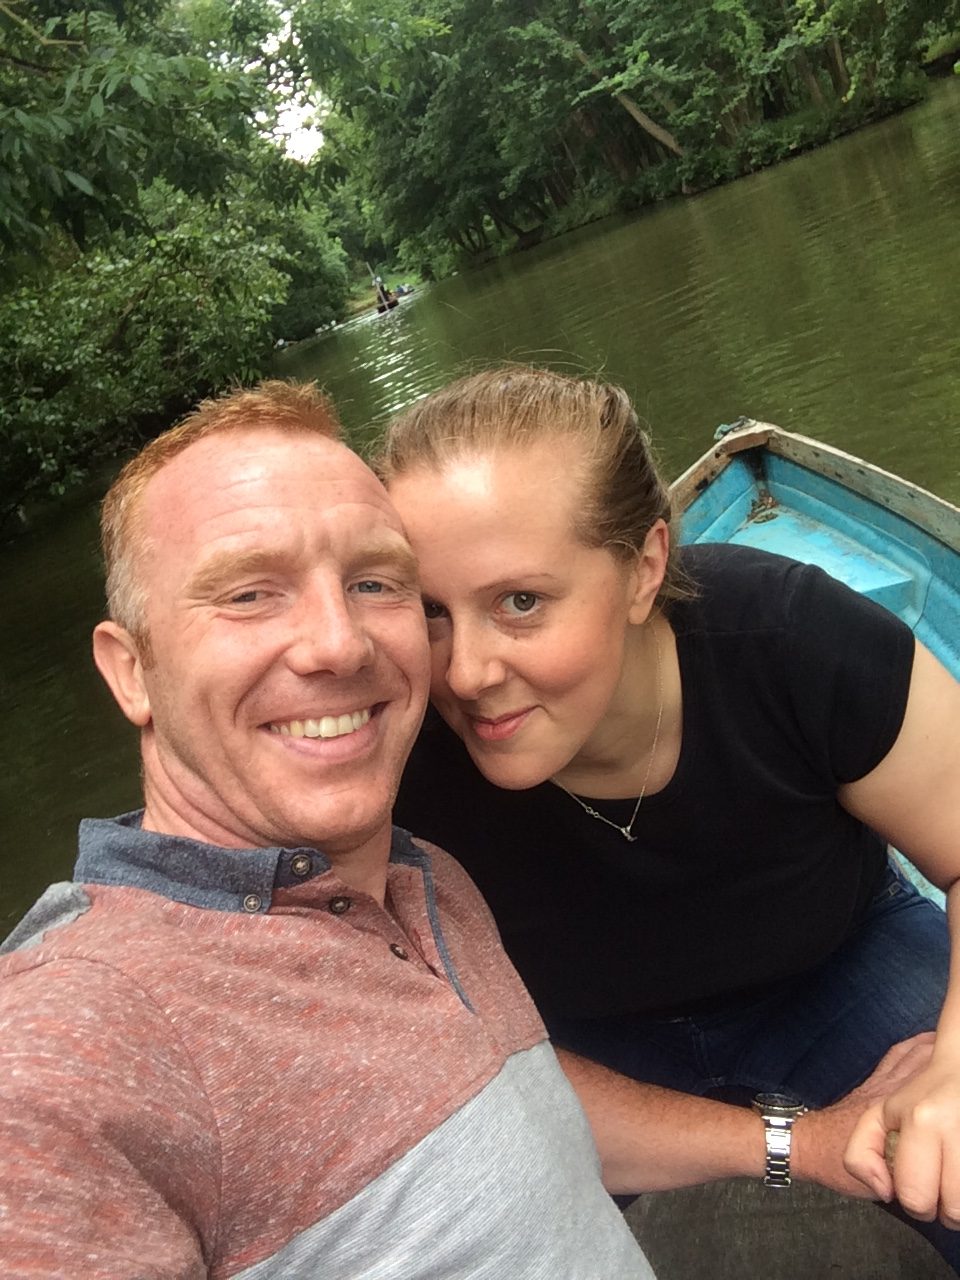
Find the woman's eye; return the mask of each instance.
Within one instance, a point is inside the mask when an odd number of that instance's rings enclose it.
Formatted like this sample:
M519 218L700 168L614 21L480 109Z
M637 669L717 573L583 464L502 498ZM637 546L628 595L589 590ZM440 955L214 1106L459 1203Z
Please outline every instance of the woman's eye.
M521 615L530 613L539 603L539 596L531 592L514 592L504 598L503 605L508 613L514 615Z
M439 619L446 615L446 611L443 606L435 602L424 599L423 604L424 614L428 621Z

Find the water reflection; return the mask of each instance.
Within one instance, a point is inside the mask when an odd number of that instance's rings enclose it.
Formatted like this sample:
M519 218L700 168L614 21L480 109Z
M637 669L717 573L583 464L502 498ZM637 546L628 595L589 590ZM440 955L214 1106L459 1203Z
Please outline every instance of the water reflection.
M957 210L960 193L960 85L939 84L930 103L752 178L624 220L582 230L522 255L492 264L480 274L444 282L417 300L422 306L395 312L361 331L344 331L287 357L286 369L322 380L339 401L349 428L367 439L393 410L465 369L503 359L537 359L554 366L603 373L627 385L650 424L669 467L676 471L699 453L710 424L748 412L847 447L960 500L960 392L956 375L960 310L955 279L948 268L960 251Z

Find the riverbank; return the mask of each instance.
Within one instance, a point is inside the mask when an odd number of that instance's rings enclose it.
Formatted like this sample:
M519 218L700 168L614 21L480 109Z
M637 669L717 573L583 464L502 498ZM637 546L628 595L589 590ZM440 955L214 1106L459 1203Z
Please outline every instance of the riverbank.
M817 110L808 109L781 119L764 122L740 134L735 145L711 149L682 158L667 156L661 163L641 172L635 179L598 193L574 195L569 202L554 209L543 222L503 237L458 260L460 269L473 270L501 257L527 250L576 229L619 214L635 212L680 197L692 197L795 158L917 106L926 100L930 81L955 73L960 66L960 34L940 40L922 66L923 75L906 79L898 94L868 104L839 102Z

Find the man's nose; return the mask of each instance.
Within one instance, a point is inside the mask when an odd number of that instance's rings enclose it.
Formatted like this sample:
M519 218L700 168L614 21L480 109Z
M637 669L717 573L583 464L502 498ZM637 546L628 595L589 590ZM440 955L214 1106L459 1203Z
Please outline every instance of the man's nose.
M338 583L314 588L302 597L292 619L292 630L286 653L287 663L296 674L307 675L324 672L340 676L351 676L374 661L375 651L373 640L364 625L362 615Z

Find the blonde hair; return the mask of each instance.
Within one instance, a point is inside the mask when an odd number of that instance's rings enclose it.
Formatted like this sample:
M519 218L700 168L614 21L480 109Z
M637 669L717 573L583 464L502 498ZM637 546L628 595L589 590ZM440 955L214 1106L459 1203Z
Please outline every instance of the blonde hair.
M235 391L218 398L205 399L180 423L149 442L136 456L125 464L106 495L101 508L101 540L105 564L107 601L109 617L133 635L148 654L149 648L145 625L146 594L139 567L147 543L139 517L144 491L152 477L194 443L209 436L237 431L270 430L292 434L316 434L338 440L341 427L331 402L311 383L296 384L272 379L252 389Z
M669 493L657 470L648 441L626 392L617 386L522 365L509 365L467 376L425 397L390 423L382 447L371 462L385 484L413 469L439 470L456 457L565 437L583 444L583 493L575 519L575 534L585 546L607 548L620 559L627 560L642 549L647 534L657 520L671 521ZM688 596L691 592L672 550L657 603Z

